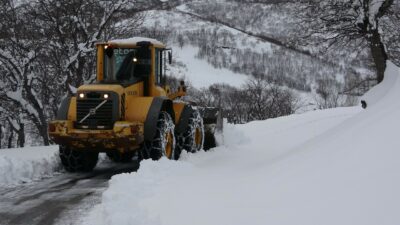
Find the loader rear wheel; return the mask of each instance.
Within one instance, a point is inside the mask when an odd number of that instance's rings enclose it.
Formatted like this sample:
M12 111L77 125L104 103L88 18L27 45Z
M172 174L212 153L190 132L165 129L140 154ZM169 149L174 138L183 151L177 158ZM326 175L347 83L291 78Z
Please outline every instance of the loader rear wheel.
M157 129L156 134L152 141L149 141L144 144L144 152L149 154L150 158L154 160L158 160L164 156L170 159L175 159L175 144L176 146L175 139L174 128L175 126L170 115L166 112L161 112L157 122ZM146 156L142 158L147 158Z
M177 145L176 158L179 158L179 156L182 150L185 150L189 152L194 153L201 150L203 148L204 140L204 129L203 120L200 114L197 110L195 110L190 117L188 123L188 125L186 129L183 133L177 135Z
M95 166L96 166L98 159L98 152L94 152L85 150L74 150L67 146L60 146L59 150L59 154L61 161L61 162L65 169L69 172L87 172L92 171Z
M134 152L126 152L122 153L117 151L111 151L113 152L108 152L106 153L109 158L113 161L119 163L126 163L131 162L134 155Z

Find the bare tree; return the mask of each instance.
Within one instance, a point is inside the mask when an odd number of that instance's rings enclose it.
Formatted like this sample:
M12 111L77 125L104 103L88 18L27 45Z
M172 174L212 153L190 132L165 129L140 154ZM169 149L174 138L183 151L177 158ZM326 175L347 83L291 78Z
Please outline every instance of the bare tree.
M343 100L343 96L341 95L342 89L341 84L337 81L331 78L325 77L322 78L317 80L317 87L316 92L318 95L314 97L319 108L320 109L334 108L337 107L341 106L344 104Z
M246 85L244 90L246 94L245 102L247 103L247 113L249 116L249 120L263 120L291 114L294 113L295 105L296 101L297 101L292 92L287 89L269 83L261 78L256 78L248 81Z
M99 41L116 36L129 28L133 28L142 22L136 14L130 14L130 18L124 18L127 17L123 13L129 4L134 4L134 0L119 0L99 1L91 0L87 1L73 0L41 0L36 4L32 4L32 15L39 21L40 27L37 28L43 30L47 45L46 49L49 62L57 76L57 80L59 84L64 86L63 91L74 92L74 88L84 83L90 83L94 81L95 66L96 60L94 60L95 56L94 44ZM127 25L118 25L119 30L116 31L117 21L124 19L129 20L129 23L125 21Z
M398 0L308 0L299 9L299 14L304 16L304 31L307 33L303 36L308 39L313 38L320 40L325 47L330 47L334 45L341 47L348 47L353 45L362 50L364 46L369 48L373 61L378 82L383 80L388 55L383 42L381 30L381 22L383 18L390 17L394 18L399 15L399 12L392 12L391 9L395 4L399 4Z
M7 128L18 136L16 136L17 142L17 146L20 147L24 147L25 143L25 124L27 120L24 117L25 113L22 112L19 107L14 107L14 110L10 111L11 107L6 105L11 103L7 102L3 102L3 104L0 108L0 124L8 124ZM0 139L1 141L1 136Z
M43 144L48 145L50 141L47 133L47 120L55 116L59 104L64 96L74 92L74 88L84 83L92 83L95 78L95 56L94 43L108 37L119 35L124 32L128 32L129 28L135 27L141 23L140 17L127 9L135 7L135 0L84 1L76 0L69 1L65 0L58 1L54 0L26 1L0 0L0 63L0 102L5 111L15 112L12 116L7 117L11 141L16 132L19 146L24 144L25 123L32 124L41 138Z
M23 114L34 124L43 140L43 144L49 144L47 132L47 117L43 102L40 97L42 84L44 80L41 72L35 63L40 54L41 48L43 44L38 35L32 31L30 25L31 23L30 18L26 17L27 8L22 6L15 6L13 1L3 0L0 12L0 29L4 32L0 40L0 63L3 67L0 79L0 99L3 103L2 106L9 105L8 111L20 110L18 112ZM19 115L15 115L14 119L18 119Z
M196 90L190 89L191 94L196 102L200 105L218 107L222 110L224 118L227 118L229 123L244 123L255 120L263 120L291 114L294 113L297 105L297 99L289 89L272 84L261 78L250 78L244 87L238 88L233 87L226 84L215 84L206 89Z

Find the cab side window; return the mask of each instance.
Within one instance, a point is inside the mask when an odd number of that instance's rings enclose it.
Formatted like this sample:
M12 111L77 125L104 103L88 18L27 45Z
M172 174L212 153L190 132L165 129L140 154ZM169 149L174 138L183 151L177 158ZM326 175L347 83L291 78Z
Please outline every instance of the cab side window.
M155 53L156 57L155 62L155 76L156 84L158 85L162 85L163 75L163 49L156 49Z

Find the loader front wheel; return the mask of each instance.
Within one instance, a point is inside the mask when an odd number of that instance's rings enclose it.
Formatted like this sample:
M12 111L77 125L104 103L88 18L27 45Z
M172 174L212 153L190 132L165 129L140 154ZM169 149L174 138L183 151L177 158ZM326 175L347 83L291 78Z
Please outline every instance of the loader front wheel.
M152 141L150 141L144 144L145 152L149 153L151 159L155 160L159 160L160 158L164 156L170 159L175 159L175 146L176 144L175 139L174 128L175 126L170 115L164 111L160 113L157 123L157 127L156 134Z
M177 139L177 145L176 158L179 158L181 151L185 149L185 150L189 152L194 153L201 150L203 148L204 140L204 129L203 120L200 114L197 110L195 110L190 117L188 123L186 130L181 134L178 134Z
M69 172L87 172L92 171L95 166L96 166L98 159L98 152L89 151L85 150L79 150L71 149L70 147L66 146L60 146L59 150L59 154L61 161L61 162L65 169Z

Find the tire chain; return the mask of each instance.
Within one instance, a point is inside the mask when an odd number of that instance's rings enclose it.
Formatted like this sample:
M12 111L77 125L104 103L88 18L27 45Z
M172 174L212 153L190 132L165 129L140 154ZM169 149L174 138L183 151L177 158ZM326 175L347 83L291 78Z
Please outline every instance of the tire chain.
M192 114L189 120L188 127L188 129L184 132L182 134L178 135L178 139L177 148L181 153L182 149L193 153L201 149L204 143L204 129L203 120L198 110L195 110ZM201 129L202 141L201 139L200 149L196 149L195 142L194 138L196 130L199 127Z
M146 152L150 153L150 157L154 160L158 160L159 159L163 156L165 156L165 149L167 144L167 140L166 140L165 136L170 130L172 137L173 140L172 159L175 159L174 154L175 156L175 148L176 144L174 130L175 126L170 115L169 114L165 112L161 112L160 116L158 120L157 125L156 137L149 143L145 143L144 147Z

